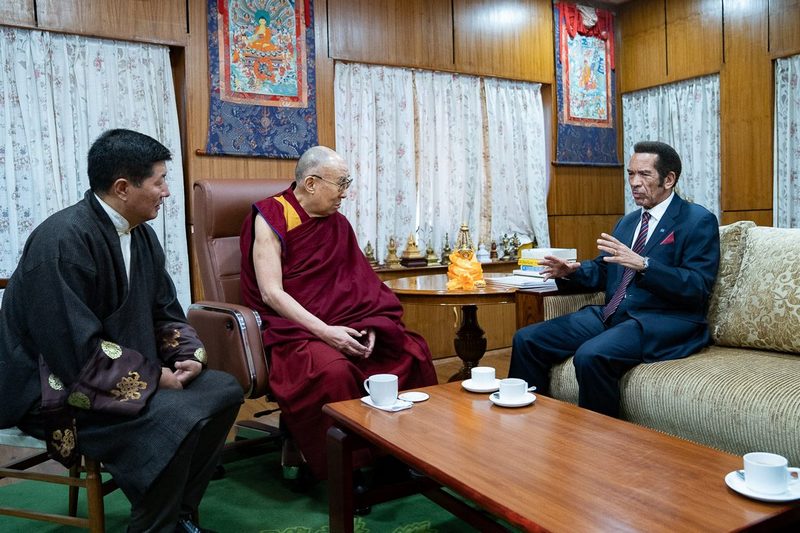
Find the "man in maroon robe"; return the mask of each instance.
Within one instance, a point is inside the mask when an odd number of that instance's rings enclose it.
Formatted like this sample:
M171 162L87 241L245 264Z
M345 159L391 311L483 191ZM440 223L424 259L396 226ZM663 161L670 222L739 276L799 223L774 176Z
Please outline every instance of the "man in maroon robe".
M305 152L296 165L294 184L284 192L254 204L251 215L244 222L240 242L242 257L241 282L243 302L259 312L265 324L263 340L271 358L270 387L284 415L284 421L317 478L326 478L325 438L332 421L320 410L327 403L364 396L363 382L368 376L379 373L397 374L400 390L437 384L437 379L427 344L419 335L406 330L401 320L402 307L395 295L377 277L359 247L350 223L338 210L351 182L345 161L333 149L317 146Z

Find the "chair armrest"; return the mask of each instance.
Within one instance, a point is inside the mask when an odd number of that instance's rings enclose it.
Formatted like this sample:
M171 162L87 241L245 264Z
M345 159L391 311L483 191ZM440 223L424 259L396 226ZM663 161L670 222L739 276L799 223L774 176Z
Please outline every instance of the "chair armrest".
M258 398L268 393L268 364L261 337L261 319L255 311L245 306L215 301L200 301L190 305L187 315L190 324L194 327L205 347L208 367L230 373L239 381L247 398Z
M568 294L557 291L539 292L523 290L518 290L515 296L516 305L517 330L528 325L561 316L578 310L587 305L602 305L604 301L604 292L594 292L578 293L572 292Z

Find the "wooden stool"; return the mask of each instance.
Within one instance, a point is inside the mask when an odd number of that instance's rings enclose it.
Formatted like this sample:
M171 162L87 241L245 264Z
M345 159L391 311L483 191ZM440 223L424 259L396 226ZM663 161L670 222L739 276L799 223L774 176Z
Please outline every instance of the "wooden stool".
M54 514L1 506L0 514L41 521L48 521L70 526L88 529L93 533L104 533L105 519L103 497L117 488L113 480L102 481L100 463L83 455L76 465L70 468L68 477L62 474L49 474L26 471L30 468L48 461L45 442L30 436L16 428L0 429L0 445L17 447L34 448L42 451L22 459L18 459L0 467L0 479L7 478L30 480L69 486L68 514ZM87 490L87 518L76 517L77 509L78 491L81 487ZM85 477L81 477L81 471L85 472Z

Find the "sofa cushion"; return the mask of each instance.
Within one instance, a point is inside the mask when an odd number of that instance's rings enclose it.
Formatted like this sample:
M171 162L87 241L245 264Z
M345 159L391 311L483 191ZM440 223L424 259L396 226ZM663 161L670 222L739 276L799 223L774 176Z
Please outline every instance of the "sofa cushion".
M544 300L544 320L547 320L574 312L588 305L604 305L605 296L603 291L598 292L547 296Z
M576 378L572 356L564 362L556 365L551 368L550 383L550 394L554 397L574 404L578 403L579 390Z
M786 456L793 465L800 465L800 435L797 423L800 417L800 358L790 355L754 350L713 346L687 358L639 365L626 374L621 381L622 401L622 417L633 422L736 454L742 454L753 451L768 451Z
M714 340L715 326L718 321L718 314L720 309L727 308L735 283L739 276L745 245L747 232L750 228L755 227L755 223L751 221L739 221L719 228L721 253L719 270L709 303L708 319L710 331Z
M791 355L747 349L713 346L687 358L638 365L623 376L620 382L621 398L621 417L629 421L676 436L737 454L753 451L768 451L786 456L792 465L800 465L800 435L797 423L800 417L800 358ZM551 396L561 400L577 404L578 390L572 358L553 367L550 382Z
M716 344L737 347L749 347L786 352L800 353L800 271L800 229L787 229L764 227L755 227L747 230L744 253L739 275L730 294L719 300L714 323L713 335Z

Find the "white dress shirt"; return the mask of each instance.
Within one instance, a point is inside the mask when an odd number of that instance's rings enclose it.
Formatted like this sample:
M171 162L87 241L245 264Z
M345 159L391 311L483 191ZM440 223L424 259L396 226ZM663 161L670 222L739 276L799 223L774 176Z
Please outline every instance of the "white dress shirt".
M118 234L128 280L130 283L130 267L131 245L131 229L129 222L120 214L95 194L95 197L98 201L111 220Z
M648 242L660 220L664 215L672 200L675 194L673 190L666 199L649 210L641 209L639 221L633 234L633 240L629 246L632 248L639 233L639 230L641 226L641 216L642 212L647 211L651 216L651 217L648 223L648 234L644 244Z

